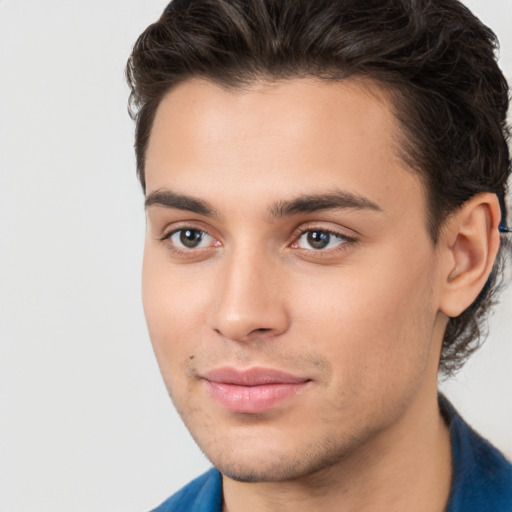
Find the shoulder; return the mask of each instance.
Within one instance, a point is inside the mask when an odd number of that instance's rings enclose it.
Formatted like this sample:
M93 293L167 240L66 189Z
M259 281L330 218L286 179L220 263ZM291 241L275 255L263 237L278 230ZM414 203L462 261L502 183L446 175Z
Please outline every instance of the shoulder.
M190 511L197 512L221 512L222 508L222 489L221 474L213 468L188 484L151 512L186 512Z
M441 408L450 426L453 460L452 492L447 512L470 512L477 511L508 512L512 511L512 464L493 446L472 429L458 414L451 404L445 398L440 399Z

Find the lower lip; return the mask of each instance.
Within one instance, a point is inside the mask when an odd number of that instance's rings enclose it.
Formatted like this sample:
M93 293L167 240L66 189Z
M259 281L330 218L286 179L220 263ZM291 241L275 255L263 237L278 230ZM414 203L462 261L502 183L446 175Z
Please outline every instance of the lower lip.
M213 382L205 380L206 386L211 396L225 408L233 412L242 413L261 413L269 410L290 399L304 389L308 382L294 383L281 383L250 386L244 386Z

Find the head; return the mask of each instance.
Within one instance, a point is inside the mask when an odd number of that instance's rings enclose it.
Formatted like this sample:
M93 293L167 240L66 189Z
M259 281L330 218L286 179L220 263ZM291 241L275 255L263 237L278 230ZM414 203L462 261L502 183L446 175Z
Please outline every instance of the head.
M506 227L506 199L510 162L507 140L508 86L495 60L497 41L494 34L457 1L440 2L400 0L386 1L196 1L173 0L158 22L150 26L138 39L127 67L128 78L132 89L131 103L137 124L135 145L138 175L144 190L146 153L156 111L165 95L179 84L191 79L201 77L227 88L243 88L261 82L313 76L326 81L341 81L350 77L366 78L380 85L390 96L400 127L401 156L422 181L427 199L426 221L434 244L445 219L478 192L494 192L501 202L502 228ZM448 375L458 369L481 342L486 320L496 294L502 271L503 248L489 281L473 304L457 317L450 319L445 335L439 369Z
M286 471L272 458L265 469L278 475L299 475L328 456L336 458L397 420L424 387L423 376L455 371L475 348L499 278L497 225L504 222L507 180L510 172L506 120L509 90L493 56L497 44L494 34L456 0L173 0L160 19L139 37L128 64L132 111L137 124L135 145L139 178L147 195L148 229L144 276L144 300L150 333L169 391L196 440L204 449L206 436L226 454L226 446L241 447L256 435L265 440L262 453L275 450ZM305 403L295 411L293 401L266 412L236 410L232 418L203 403L203 382L223 378L214 372L228 365L249 369L264 365L293 374L297 402ZM478 259L466 251L473 224L492 226L490 249L463 300L454 300L457 269ZM317 437L307 430L294 442L269 435L273 429L288 433L303 415L314 417L323 425ZM229 410L236 398L224 389L222 399ZM305 448L301 458L292 457L298 443ZM222 467L222 454L205 452ZM228 442L217 426L225 420ZM247 480L252 471L239 468ZM355 401L366 406L355 411ZM346 429L337 428L348 417Z

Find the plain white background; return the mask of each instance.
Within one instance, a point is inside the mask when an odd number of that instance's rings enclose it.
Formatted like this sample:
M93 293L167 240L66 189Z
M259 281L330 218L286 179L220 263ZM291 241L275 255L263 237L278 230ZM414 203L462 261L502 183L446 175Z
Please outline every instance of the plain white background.
M126 112L128 90L123 77L124 64L137 35L162 12L165 0L91 0L79 3L60 0L0 0L0 512L131 512L148 510L208 467L171 406L159 375L146 331L140 297L140 271L144 229L143 198L135 177L132 123ZM512 295L509 291L494 317L490 340L454 381L442 386L471 423L512 458ZM467 4L501 36L503 69L512 78L512 0L467 0Z

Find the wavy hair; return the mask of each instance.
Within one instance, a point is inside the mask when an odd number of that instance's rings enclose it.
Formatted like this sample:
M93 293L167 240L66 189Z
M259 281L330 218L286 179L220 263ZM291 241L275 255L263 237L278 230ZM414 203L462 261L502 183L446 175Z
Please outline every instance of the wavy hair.
M427 222L430 235L435 245L444 220L478 192L493 192L499 197L503 216L501 229L505 232L507 181L511 170L508 140L510 132L506 119L509 100L507 83L497 64L498 41L494 33L457 0L172 0L158 21L147 28L137 40L127 65L127 79L131 89L130 112L136 123L135 147L138 177L145 190L144 161L155 113L164 95L179 83L194 77L205 78L226 87L242 88L261 80L273 81L303 77L316 77L327 80L342 80L349 77L365 77L388 90L402 129L401 156L421 178L427 195ZM450 319L444 338L439 370L448 375L456 371L483 340L487 316L495 299L503 269L503 258L508 246L505 239L490 279L473 304L458 317Z

